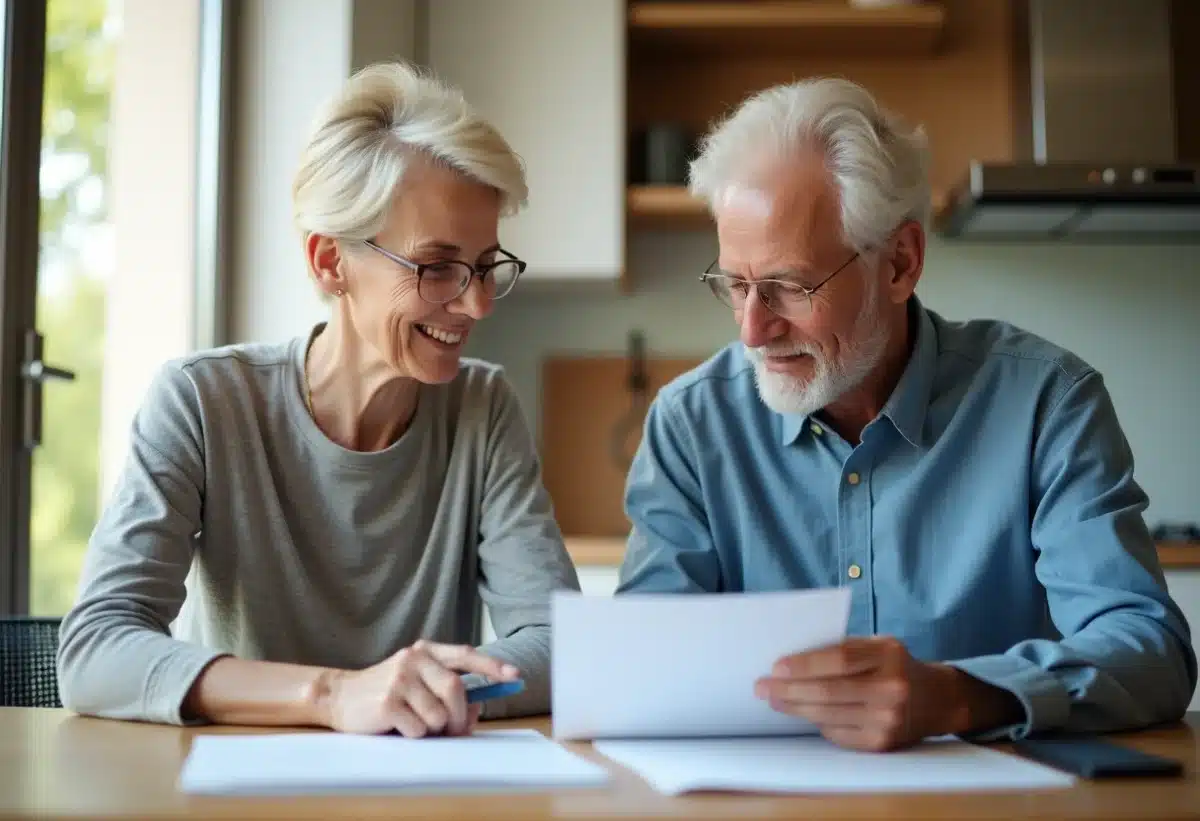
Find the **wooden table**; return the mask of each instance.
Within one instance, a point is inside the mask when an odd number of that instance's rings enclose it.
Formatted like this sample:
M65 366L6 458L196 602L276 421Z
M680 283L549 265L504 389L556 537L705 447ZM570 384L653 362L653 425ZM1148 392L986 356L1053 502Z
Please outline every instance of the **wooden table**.
M588 745L567 745L614 770L614 780L606 789L569 790L527 794L484 794L449 796L306 797L293 799L192 797L177 792L176 778L193 736L199 732L246 732L245 728L186 729L82 718L61 710L0 708L0 819L65 818L119 818L134 821L173 818L255 819L428 818L482 819L593 818L753 818L1028 819L1200 819L1200 713L1191 713L1184 725L1115 737L1135 747L1184 760L1186 777L1174 780L1084 783L1070 789L1035 793L892 795L817 797L718 794L667 798L652 791L643 781L592 752ZM529 726L548 731L547 719L484 726Z

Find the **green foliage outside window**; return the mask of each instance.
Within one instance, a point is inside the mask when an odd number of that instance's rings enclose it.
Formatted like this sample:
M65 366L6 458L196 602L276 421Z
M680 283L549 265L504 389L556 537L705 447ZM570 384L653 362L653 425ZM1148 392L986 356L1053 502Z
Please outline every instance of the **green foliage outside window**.
M111 192L107 181L112 93L118 37L116 0L50 0L48 12L40 224L41 252L37 325L46 338L45 360L77 372L74 383L50 383L45 388L43 444L34 454L34 507L31 528L31 612L44 615L61 615L72 605L86 544L97 517L99 498L100 420L106 314L106 282L99 272L108 261L96 259L95 227L106 220Z

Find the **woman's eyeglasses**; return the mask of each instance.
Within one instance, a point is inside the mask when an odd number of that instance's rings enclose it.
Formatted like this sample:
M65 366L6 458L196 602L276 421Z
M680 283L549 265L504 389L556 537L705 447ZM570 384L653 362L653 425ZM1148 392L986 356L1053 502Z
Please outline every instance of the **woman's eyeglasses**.
M502 249L496 252L504 256L489 263L472 265L461 260L442 260L426 263L417 263L395 254L369 240L363 240L365 244L390 260L415 272L418 280L418 294L425 301L436 304L444 304L453 301L463 295L469 288L473 277L478 277L487 296L492 299L500 299L510 293L526 267L526 262L518 259Z

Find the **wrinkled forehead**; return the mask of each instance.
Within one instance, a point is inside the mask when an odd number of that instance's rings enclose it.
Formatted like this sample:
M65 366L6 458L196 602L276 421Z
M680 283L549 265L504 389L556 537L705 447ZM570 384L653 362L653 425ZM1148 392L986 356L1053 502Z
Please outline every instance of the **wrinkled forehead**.
M757 267L789 263L814 263L829 255L836 255L842 246L839 199L829 176L820 165L794 165L774 174L728 185L718 195L713 207L720 249L721 267L730 270L740 267Z

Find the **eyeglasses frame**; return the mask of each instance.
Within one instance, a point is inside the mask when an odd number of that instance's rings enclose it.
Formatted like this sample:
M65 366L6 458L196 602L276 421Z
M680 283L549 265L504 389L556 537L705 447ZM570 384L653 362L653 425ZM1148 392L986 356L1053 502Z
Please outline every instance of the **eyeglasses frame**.
M527 263L501 247L496 251L506 255L507 259L500 259L484 265L472 264L463 260L443 259L428 263L418 263L403 257L382 247L372 240L362 240L363 243L388 259L414 272L418 280L418 294L423 300L432 304L447 304L459 298L469 290L472 280L477 276L481 283L488 273L500 265L514 263L518 266L516 275L506 290L502 294L493 295L491 299L500 299L512 292L521 276L526 271ZM466 266L471 272L458 292L453 297L440 302L427 299L421 292L420 285L426 269L441 264L452 263Z
M769 304L762 295L762 291L757 286L768 283L783 287L787 290L797 290L809 299L815 294L838 274L861 256L861 251L856 251L850 258L816 285L810 288L795 282L776 279L767 279L751 280L722 273L715 274L710 271L720 260L715 260L709 265L704 274L700 275L699 280L706 283L715 297L724 304L728 304L721 300L713 289L712 281L722 279L744 284L755 289L755 293L759 300L767 309L779 316L787 319Z

